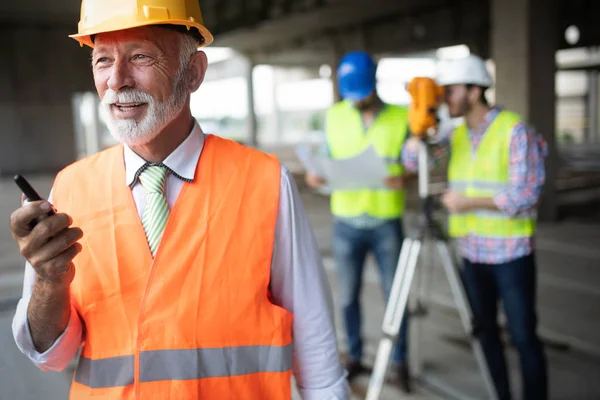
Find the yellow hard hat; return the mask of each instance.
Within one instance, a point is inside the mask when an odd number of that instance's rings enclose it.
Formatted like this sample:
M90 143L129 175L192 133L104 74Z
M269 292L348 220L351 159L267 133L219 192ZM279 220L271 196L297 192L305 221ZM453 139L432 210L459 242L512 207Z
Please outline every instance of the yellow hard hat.
M81 46L85 45L94 48L93 36L100 33L115 31L150 25L164 25L178 27L184 31L186 30L193 35L198 38L198 47L203 47L212 43L213 37L203 24L203 20L198 0L82 0L81 9L81 19L78 25L78 33L68 36L80 42Z

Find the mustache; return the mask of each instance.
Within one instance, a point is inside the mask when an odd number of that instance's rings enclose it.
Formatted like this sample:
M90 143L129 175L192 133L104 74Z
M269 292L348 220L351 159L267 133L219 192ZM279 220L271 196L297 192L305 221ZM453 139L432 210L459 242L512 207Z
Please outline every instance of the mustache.
M105 93L103 98L101 102L104 105L110 105L118 103L154 103L155 101L154 97L149 94L138 89L129 89L121 91L115 91L109 88Z

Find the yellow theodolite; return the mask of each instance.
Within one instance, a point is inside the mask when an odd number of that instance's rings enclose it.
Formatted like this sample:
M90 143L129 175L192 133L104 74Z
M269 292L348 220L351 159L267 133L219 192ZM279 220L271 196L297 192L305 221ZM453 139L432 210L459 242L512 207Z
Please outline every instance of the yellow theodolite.
M438 85L433 79L425 77L415 77L412 81L408 83L407 89L411 96L412 100L409 109L409 126L412 135L423 138L427 135L434 135L438 126L437 111L443 100L444 92L444 88Z

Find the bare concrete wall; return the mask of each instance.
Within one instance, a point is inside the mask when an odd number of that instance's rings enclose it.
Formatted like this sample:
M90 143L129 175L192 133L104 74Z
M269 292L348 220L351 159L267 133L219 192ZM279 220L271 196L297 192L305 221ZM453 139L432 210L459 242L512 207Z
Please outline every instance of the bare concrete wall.
M93 90L93 83L89 63L89 50L80 48L78 44L66 36L71 32L68 28L45 26L0 26L0 173L4 175L18 173L52 172L61 168L75 160L75 149L73 116L71 97L74 92Z

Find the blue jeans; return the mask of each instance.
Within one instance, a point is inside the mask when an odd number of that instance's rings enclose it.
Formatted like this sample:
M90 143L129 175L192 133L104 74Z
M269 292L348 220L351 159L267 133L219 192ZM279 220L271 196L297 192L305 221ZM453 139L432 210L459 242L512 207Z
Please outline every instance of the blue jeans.
M333 252L337 267L337 273L341 295L341 304L348 342L350 359L354 361L361 361L363 346L361 335L361 310L359 302L362 280L362 276L365 259L369 251L373 252L379 267L380 281L386 304L391 288L404 236L401 218L386 223L373 229L357 229L343 222L338 221L334 222L333 235ZM392 360L397 365L404 364L406 360L407 338L407 313L405 313L397 344L394 349Z
M497 322L497 305L499 298L503 304L512 341L519 353L523 387L523 400L547 399L547 370L546 361L542 345L536 333L537 319L535 307L536 287L536 274L535 257L533 254L504 264L478 264L465 260L463 275L466 288L479 329L479 336L500 400L511 399L507 368Z

